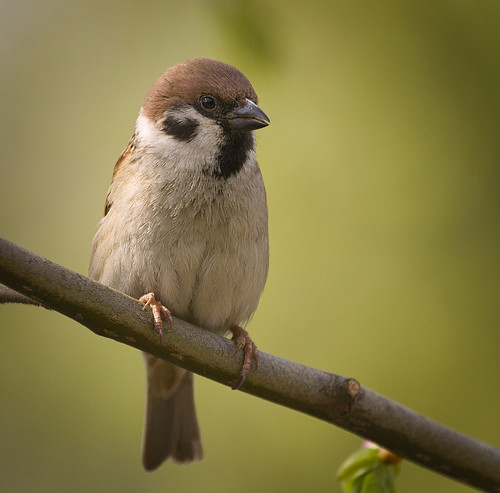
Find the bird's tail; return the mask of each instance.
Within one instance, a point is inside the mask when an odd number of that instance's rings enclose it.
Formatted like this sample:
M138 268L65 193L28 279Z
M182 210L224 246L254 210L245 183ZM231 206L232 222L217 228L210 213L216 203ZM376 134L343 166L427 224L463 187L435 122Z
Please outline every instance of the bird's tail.
M200 433L196 413L194 399L193 374L164 361L145 354L148 377L145 422L143 438L143 467L148 471L154 470L165 460L169 458L178 463L188 463L202 458L202 449Z

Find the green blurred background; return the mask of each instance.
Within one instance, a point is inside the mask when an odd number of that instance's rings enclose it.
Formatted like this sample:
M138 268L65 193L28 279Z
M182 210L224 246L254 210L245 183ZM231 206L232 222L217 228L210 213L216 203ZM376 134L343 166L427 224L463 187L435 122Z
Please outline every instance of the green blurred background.
M499 447L500 374L500 206L500 2L475 0L374 2L368 1L123 1L3 0L0 5L1 95L0 235L81 273L86 273L91 241L101 216L114 162L127 143L146 90L164 69L188 58L207 56L234 64L250 78L273 124L258 133L258 153L268 192L270 216L271 266L267 285L249 330L261 349L298 362L359 379L364 385L449 426ZM2 306L0 360L0 491L13 492L227 492L339 492L334 473L344 458L359 446L360 439L325 423L197 377L197 403L205 447L205 461L185 467L168 464L152 475L144 473L139 459L145 384L141 357L135 350L101 338L59 314L29 307ZM463 492L471 489L406 462L397 485L400 492Z

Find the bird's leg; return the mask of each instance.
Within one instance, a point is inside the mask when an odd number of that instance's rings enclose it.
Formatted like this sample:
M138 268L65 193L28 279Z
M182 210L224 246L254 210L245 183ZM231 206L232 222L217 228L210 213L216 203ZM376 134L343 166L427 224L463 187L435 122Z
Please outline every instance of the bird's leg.
M244 354L243 364L240 372L238 381L232 387L232 389L239 389L245 380L251 369L252 361L255 361L255 368L258 368L258 350L256 345L254 344L247 331L236 325L230 328L233 335L232 339L237 345L234 355L243 348Z
M139 299L144 305L143 309L145 309L148 305L151 309L153 314L154 320L154 327L155 331L159 334L162 339L163 336L163 329L162 331L163 324L162 315L163 315L168 325L169 330L171 328L173 323L171 314L170 310L161 304L155 297L154 293L149 293L140 297Z

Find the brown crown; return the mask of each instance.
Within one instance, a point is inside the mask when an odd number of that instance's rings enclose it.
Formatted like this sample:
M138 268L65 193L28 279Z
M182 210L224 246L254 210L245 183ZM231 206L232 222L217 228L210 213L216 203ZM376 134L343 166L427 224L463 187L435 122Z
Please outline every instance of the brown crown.
M193 103L202 95L209 94L220 98L224 101L240 100L247 98L258 104L258 98L252 86L246 77L238 70L232 66L215 60L203 58L199 59L189 60L184 63L176 65L170 68L158 78L149 91L143 105L143 114L154 121L157 121L169 107L181 103Z

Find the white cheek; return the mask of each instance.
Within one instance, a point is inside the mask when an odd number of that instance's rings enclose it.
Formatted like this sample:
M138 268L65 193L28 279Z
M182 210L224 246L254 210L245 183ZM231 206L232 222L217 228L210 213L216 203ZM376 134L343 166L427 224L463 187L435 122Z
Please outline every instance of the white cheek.
M193 108L186 108L181 111L177 110L175 114L175 118L183 118L194 120L198 122L197 132L194 138L188 142L179 140L164 133L162 129L141 113L136 122L136 133L137 145L150 152L154 157L171 163L177 167L188 168L199 168L214 162L219 152L223 129L213 120L202 116Z

